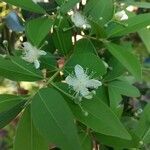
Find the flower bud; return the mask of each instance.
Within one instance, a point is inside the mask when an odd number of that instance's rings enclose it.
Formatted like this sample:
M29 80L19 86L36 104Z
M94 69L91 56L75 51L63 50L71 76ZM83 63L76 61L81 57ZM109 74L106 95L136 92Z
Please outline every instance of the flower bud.
M3 45L6 46L8 45L8 41L7 40L3 40Z

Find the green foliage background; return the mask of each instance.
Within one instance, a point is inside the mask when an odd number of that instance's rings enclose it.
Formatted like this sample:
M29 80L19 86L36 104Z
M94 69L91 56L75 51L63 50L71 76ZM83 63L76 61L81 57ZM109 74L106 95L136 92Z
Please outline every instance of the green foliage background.
M0 17L0 52L2 56L0 59L0 94L0 149L5 150L46 150L50 149L77 150L90 150L93 148L103 150L108 149L120 150L133 148L137 149L150 150L150 105L149 101L150 97L150 41L150 5L149 1L130 1L126 0L122 1L104 0L90 0L84 5L78 0L52 0L48 3L40 3L36 4L29 0L5 0L0 3L1 10ZM74 96L69 91L68 85L62 82L69 73L72 73L76 64L79 64L90 72L94 71L94 78L101 79L103 86L96 90L96 94L91 101L84 99L81 103L77 102ZM22 46L20 46L23 41L28 41L38 48L42 47L48 54L40 58L40 69L35 69L34 65L21 59ZM89 22L92 29L84 30L74 26L67 12L71 9L77 10L76 5L79 2L79 9ZM22 32L11 31L6 21L8 12L14 10L19 16L20 21L26 29ZM114 13L123 9L126 11L130 19L123 21L114 20ZM125 7L134 6L132 12L127 11ZM103 61L107 62L109 69L104 65ZM7 87L6 92L2 90ZM76 38L80 35L81 39ZM60 68L61 64L64 67Z

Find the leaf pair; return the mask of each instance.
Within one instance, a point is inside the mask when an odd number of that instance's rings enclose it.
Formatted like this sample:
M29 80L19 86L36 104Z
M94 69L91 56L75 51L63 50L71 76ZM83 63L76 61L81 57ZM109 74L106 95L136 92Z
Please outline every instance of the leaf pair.
M21 97L16 96L12 95L0 95L0 128L2 128L12 121L21 111L24 107L24 105L26 101Z
M121 103L122 99L122 95L130 97L139 97L140 95L140 94L139 90L135 87L131 85L128 82L116 80L111 82L108 85L108 91L110 103L110 106L113 111L119 115L118 112L121 108L119 107Z
M41 136L49 142L55 144L59 147L63 149L83 149L79 142L79 138L77 132L74 122L74 118L64 98L60 94L60 93L55 90L51 88L47 88L45 89L41 89L35 96L32 101L31 108L31 114L29 108L26 109L19 124L16 138L15 143L15 150L19 150L22 145L26 145L30 149L34 149L38 146L38 142L41 138ZM88 127L93 129L93 130L103 134L118 137L122 139L126 139L130 140L130 136L118 119L110 109L107 105L97 98L96 98L91 101L87 101L83 104L83 108L90 114L87 116L84 115L78 105L72 103L70 99L68 99L69 105L75 116L75 118L84 124ZM41 139L41 147L44 146L43 150L46 149L46 142L45 145ZM22 137L29 137L29 139L25 139ZM32 124L32 120L33 120L34 125ZM32 119L30 115L31 115L32 113Z
M136 56L133 55L132 52L131 52L127 50L126 49L125 47L112 43L107 43L106 45L110 53L125 67L130 73L134 75L137 80L141 80L141 75L142 77L141 73L142 75L141 67L140 63Z
M80 150L81 148L77 134L76 128L74 124L73 116L70 110L62 96L56 91L55 90L51 88L46 88L48 89L41 89L35 96L32 101L31 107L30 111L30 106L27 107L23 114L19 123L15 140L14 146L14 150L24 149L32 150L30 149L41 150L48 150L48 143L50 143L55 144L63 149L70 150L68 149L73 149L75 150L76 148ZM25 146L22 149L22 145L27 145Z

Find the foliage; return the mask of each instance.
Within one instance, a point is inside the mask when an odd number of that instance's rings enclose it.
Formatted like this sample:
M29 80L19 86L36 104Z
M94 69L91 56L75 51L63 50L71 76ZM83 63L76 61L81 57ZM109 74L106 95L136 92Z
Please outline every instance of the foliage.
M93 148L98 149L99 144L103 149L128 149L133 148L140 149L148 147L150 143L150 104L144 103L144 106L135 110L129 110L128 106L130 102L141 104L137 101L141 94L134 83L141 82L149 69L149 63L143 64L143 60L136 55L141 55L135 47L136 44L130 38L137 33L145 45L148 54L150 51L149 39L150 12L143 13L136 11L129 12L125 9L129 5L133 5L146 10L150 7L148 2L135 2L125 1L123 6L120 1L106 0L88 0L85 4L78 0L53 0L47 3L41 0L36 2L31 0L4 0L4 5L8 7L12 4L15 11L9 13L0 25L0 32L3 39L1 43L0 70L0 76L14 81L19 85L18 92L13 94L0 94L0 128L3 128L19 115L19 121L12 150L45 150L59 148L65 150L89 150ZM22 81L35 82L39 85L33 92L23 90L20 86ZM116 17L116 12L119 12L121 16ZM123 19L122 13L127 17L129 18ZM126 11L120 13L120 9ZM27 46L22 47L22 43ZM7 31L8 36L4 35Z

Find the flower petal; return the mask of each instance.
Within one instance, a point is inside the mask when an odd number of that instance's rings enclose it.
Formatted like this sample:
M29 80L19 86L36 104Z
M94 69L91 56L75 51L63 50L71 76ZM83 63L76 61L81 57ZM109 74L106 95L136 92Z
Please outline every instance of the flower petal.
M102 83L102 82L99 81L94 79L90 79L92 80L88 80L86 83L86 87L88 88L92 88L96 89L103 84Z
M23 44L22 42L23 48L24 50L28 50L33 49L33 46L28 42L24 42Z
M92 99L93 98L93 94L91 92L90 94L84 97L84 98L88 99Z
M76 82L76 78L69 75L70 76L67 76L65 80L67 84L71 85L69 86L74 86Z
M75 67L75 73L76 77L80 79L81 78L86 78L87 76L84 71L84 70L81 66L77 64Z
M124 10L123 10L121 11L120 11L116 13L115 14L115 19L120 21L125 20L129 19L128 18L128 16Z
M47 53L45 51L41 50L39 51L39 55L46 55Z
M35 60L34 63L35 68L38 69L40 66L40 64L38 60Z
M40 66L40 62L37 60L39 59L41 55L46 55L47 53L45 51L38 49L30 43L28 42L24 42L23 45L24 47L23 48L24 50L22 58L23 59L28 62L30 63L34 63L35 68L38 69Z
M86 97L84 98L90 99L94 96L93 95L87 88L82 87L80 90L80 92L81 96Z

